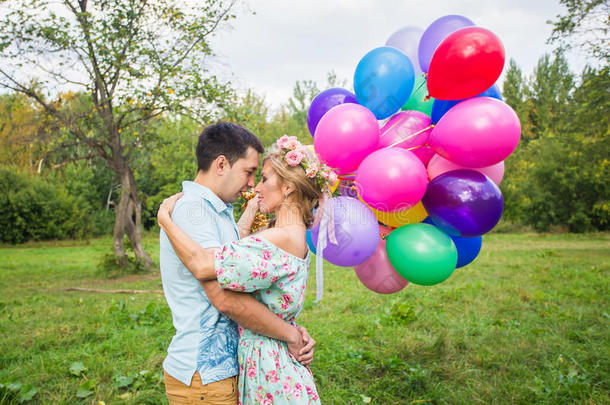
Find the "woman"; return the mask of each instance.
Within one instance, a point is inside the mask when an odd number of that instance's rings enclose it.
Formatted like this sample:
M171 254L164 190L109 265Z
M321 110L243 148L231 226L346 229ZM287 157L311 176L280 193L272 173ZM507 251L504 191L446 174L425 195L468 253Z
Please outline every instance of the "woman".
M226 245L214 252L202 249L171 221L171 211L179 195L171 197L161 205L158 215L159 224L165 231L180 258L199 281L218 279L221 288L251 293L271 310L288 322L293 322L303 307L310 260L306 239L306 229L313 221L312 214L313 208L326 190L335 175L329 168L319 162L316 156L293 137L282 136L264 157L261 180L254 190L258 196L248 207L239 225L241 234L250 227L256 208L265 214L275 213L275 218L270 228ZM311 372L288 352L285 343L240 328L240 339L238 350L240 369L239 382L240 404L262 403L267 404L320 404Z

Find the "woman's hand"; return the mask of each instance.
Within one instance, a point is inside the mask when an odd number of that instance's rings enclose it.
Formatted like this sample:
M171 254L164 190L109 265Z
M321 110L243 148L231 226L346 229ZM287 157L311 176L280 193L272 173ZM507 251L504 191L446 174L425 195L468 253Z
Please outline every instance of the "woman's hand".
M305 327L299 325L297 328L301 334L303 339L304 347L300 350L299 357L297 358L300 363L308 367L313 361L314 355L314 348L316 344L315 340L311 337Z
M246 207L246 211L252 211L255 213L259 211L260 196L257 194L249 200L248 201Z
M306 366L310 365L313 361L314 353L315 341L304 327L299 326L295 328L296 332L291 340L286 342L289 353L298 361L302 364Z
M157 217L159 226L162 228L171 220L171 215L178 199L182 197L184 193L177 193L163 200L163 201L158 210Z

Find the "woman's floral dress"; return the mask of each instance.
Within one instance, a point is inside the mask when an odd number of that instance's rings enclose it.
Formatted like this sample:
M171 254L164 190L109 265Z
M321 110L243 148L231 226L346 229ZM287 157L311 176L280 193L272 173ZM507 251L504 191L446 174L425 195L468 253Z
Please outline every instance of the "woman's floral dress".
M304 259L292 255L279 248L264 238L253 235L223 246L215 255L215 267L220 288L241 292L252 292L255 298L287 322L293 322L303 307L309 267L309 255ZM286 343L257 334L240 327L240 339L238 349L238 356L240 368L239 383L240 404L320 404L313 377L309 369L298 362L288 351Z

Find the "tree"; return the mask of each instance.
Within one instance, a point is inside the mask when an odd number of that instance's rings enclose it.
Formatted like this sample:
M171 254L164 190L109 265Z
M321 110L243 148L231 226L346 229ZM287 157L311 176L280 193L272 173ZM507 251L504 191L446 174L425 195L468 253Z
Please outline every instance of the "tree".
M610 43L608 34L610 27L610 1L606 0L560 0L559 2L567 8L567 13L563 15L557 15L556 21L547 21L553 25L553 30L548 42L558 44L565 49L569 49L575 46L581 48L591 56L600 61L607 66L610 59Z
M548 54L543 55L539 60L529 84L529 93L532 103L532 107L529 111L535 138L555 133L569 120L568 114L570 110L571 94L574 88L574 77L569 68L568 63L562 51L556 51L553 58Z
M521 122L522 136L522 144L526 144L531 139L536 137L529 117L530 113L533 109L533 104L530 95L530 90L521 69L517 64L515 60L511 58L504 83L502 92L505 102L515 110L519 117Z
M13 93L0 95L0 162L2 165L9 166L13 165L29 171L33 171L41 153L41 144L34 142L43 128L40 124L41 115L37 105L35 105L25 96Z
M165 113L190 115L204 122L215 114L217 104L230 94L229 84L221 84L206 68L206 58L213 54L208 41L223 23L235 17L231 13L235 1L210 0L203 2L191 2L175 0L61 0L56 2L36 0L0 0L7 12L0 22L0 52L3 56L0 66L0 86L25 95L35 101L66 130L61 143L79 143L83 154L93 153L100 157L115 174L121 185L120 201L115 208L115 223L113 233L113 251L121 263L127 263L124 235L128 236L137 259L149 268L153 262L141 246L141 199L131 165L141 149L145 148L156 138L145 123ZM68 105L61 107L51 101L58 92L65 88L78 89Z
M297 80L293 88L292 96L288 101L273 118L271 128L272 139L276 139L283 134L289 134L297 137L302 142L306 144L313 144L312 137L309 131L307 123L307 114L312 101L321 91L315 81L309 80ZM324 89L335 87L346 87L347 83L346 80L339 79L334 71L327 72L327 81Z

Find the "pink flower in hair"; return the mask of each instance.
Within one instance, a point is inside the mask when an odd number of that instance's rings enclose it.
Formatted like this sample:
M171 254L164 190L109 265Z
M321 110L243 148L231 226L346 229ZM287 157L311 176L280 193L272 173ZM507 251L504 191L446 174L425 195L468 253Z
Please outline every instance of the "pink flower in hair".
M300 149L300 148L302 145L297 139L296 137L292 136L285 144L285 146L287 149L295 151L295 150ZM303 152L299 150L300 153L304 154Z
M280 149L284 149L286 144L288 141L290 137L287 135L283 135L283 136L279 138L276 142L278 146Z
M337 183L338 178L337 174L333 171L331 170L328 176L328 179L331 186Z
M298 151L292 150L288 152L287 152L285 157L288 164L289 165L294 167L300 164L304 157L304 155Z
M310 178L314 178L318 172L318 168L317 165L313 164L309 166L306 171L306 176Z
M291 136L285 135L280 138L279 138L276 143L280 149L295 150L302 144L298 141L296 136Z

